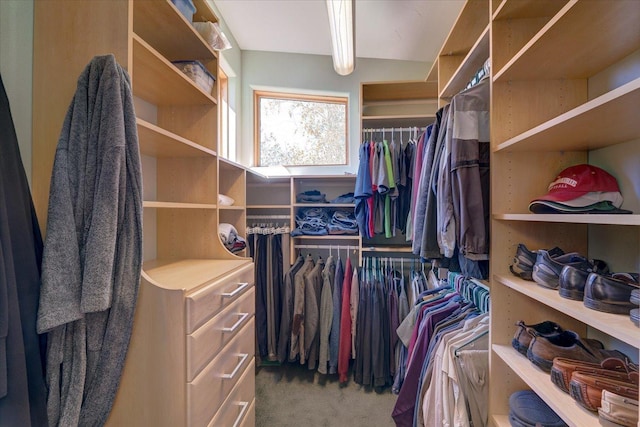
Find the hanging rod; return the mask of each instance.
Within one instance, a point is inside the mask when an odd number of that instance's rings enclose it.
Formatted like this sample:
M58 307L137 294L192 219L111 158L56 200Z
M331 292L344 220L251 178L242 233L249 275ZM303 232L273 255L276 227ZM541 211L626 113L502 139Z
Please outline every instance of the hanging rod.
M358 250L358 246L346 245L326 245L319 244L321 245L295 245L295 248L308 249L334 249L338 250L343 249L349 249Z
M248 215L247 214L246 219L290 219L290 215Z
M414 126L412 127L401 127L379 128L364 128L363 127L362 132L412 132L415 130L423 131L425 127L419 126Z
M382 260L401 261L412 263L414 263L420 259L416 258L396 257L392 257L372 256L364 256L363 259L366 258L373 258Z

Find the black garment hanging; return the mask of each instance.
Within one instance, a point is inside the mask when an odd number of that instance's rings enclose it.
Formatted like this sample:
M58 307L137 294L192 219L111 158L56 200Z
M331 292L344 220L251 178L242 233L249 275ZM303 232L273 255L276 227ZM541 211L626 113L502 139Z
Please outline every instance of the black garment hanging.
M40 284L40 267L43 244L19 150L8 99L0 76L0 426L47 426L46 393L43 368L44 354L46 346L45 337L36 335L36 321Z

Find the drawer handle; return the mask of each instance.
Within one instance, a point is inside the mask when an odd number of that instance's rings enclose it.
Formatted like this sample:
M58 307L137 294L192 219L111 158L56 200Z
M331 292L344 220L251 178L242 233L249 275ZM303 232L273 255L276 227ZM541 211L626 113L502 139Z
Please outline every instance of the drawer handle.
M235 403L242 408L240 412L233 425L233 427L237 427L244 417L249 405L249 402L242 401L240 402Z
M235 291L222 293L222 297L228 298L232 298L241 292L249 286L249 282L242 282L244 283L239 283L237 288L234 290Z
M234 332L240 327L250 314L248 313L236 313L233 315L240 316L239 320L233 325L230 327L223 327L222 330L223 333L232 333Z
M230 374L223 374L220 376L224 379L233 379L237 374L240 369L246 360L249 356L250 355L245 353L236 355L240 357L240 361L234 369Z

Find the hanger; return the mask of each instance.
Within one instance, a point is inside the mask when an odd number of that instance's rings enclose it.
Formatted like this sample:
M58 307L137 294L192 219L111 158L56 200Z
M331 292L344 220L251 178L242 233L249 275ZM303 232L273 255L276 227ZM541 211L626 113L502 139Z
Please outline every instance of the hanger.
M454 356L457 357L459 356L459 351L463 348L471 344L476 341L485 336L489 333L488 329L475 336L455 349L454 352Z

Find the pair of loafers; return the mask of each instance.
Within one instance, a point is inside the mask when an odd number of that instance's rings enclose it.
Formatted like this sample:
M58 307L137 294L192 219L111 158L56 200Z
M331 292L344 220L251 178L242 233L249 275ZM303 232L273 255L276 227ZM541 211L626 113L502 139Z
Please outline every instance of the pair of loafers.
M525 280L532 281L534 280L532 276L534 266L537 260L538 250L529 250L525 244L520 243L517 247L513 262L509 267L512 274ZM564 251L560 247L555 247L545 251L552 257L557 257L563 255Z
M570 273L574 275L569 278L577 284L581 279L585 279L591 273L607 273L609 270L607 264L601 260L590 260L583 256L575 252L567 253L558 256L554 256L546 250L538 250L536 261L533 268L532 275L533 280L539 285L546 288L555 290L559 288L562 272L567 267L571 268Z
M638 400L638 385L639 379L638 366L626 360L615 358L608 358L599 363L593 363L562 358L554 358L551 372L551 381L563 391L567 393L580 405L590 411L597 412L601 407L602 398L605 391L627 399ZM612 415L605 407L605 415Z
M618 358L624 360L627 356L616 350L607 350L601 342L594 339L582 338L575 332L563 329L560 325L551 321L546 321L536 324L527 325L523 321L519 321L512 342L514 348L529 359L532 363L546 372L550 372L555 358L560 357L567 359L596 363L611 357Z
M634 273L619 273L607 274L591 272L571 266L565 266L561 272L559 282L559 293L562 297L575 300L582 300L585 306L594 310L617 314L629 314L631 310L638 307L638 303L633 301L632 292L640 290L638 274Z

